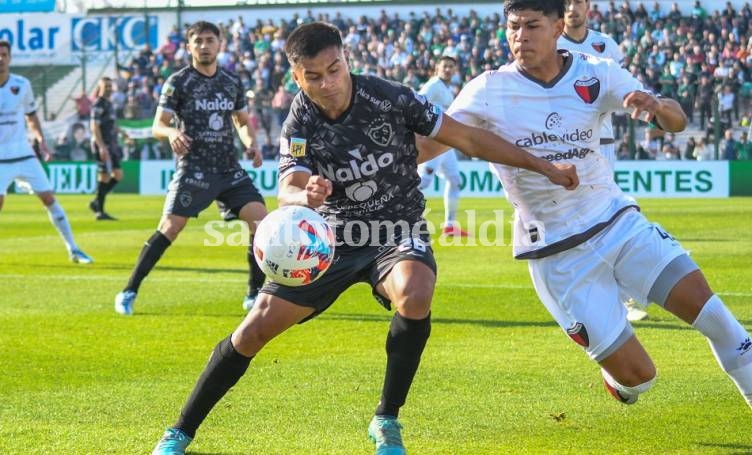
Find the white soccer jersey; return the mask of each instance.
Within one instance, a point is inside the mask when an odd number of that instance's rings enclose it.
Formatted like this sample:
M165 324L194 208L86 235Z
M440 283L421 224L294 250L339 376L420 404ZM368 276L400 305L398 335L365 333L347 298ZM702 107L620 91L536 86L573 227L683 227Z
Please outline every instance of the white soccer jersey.
M433 75L420 89L419 93L426 96L426 97L432 104L440 106L444 112L446 111L452 103L455 96L451 88L438 77Z
M514 256L520 258L536 258L562 251L580 243L603 223L608 223L626 207L635 205L634 200L624 194L614 182L610 164L598 151L602 114L621 107L624 98L628 93L643 88L639 82L612 60L599 59L585 54L560 51L564 56L564 66L559 76L549 83L542 83L524 72L514 63L484 73L465 85L447 113L460 122L486 128L535 155L556 163L570 163L576 166L581 186L571 191L553 184L544 176L528 170L493 164L492 169L501 180L508 198L515 209Z
M25 115L36 111L36 105L30 83L26 78L11 73L4 86L0 86L0 161L35 155L27 139L27 133L25 119Z
M563 34L559 37L557 44L558 48L567 50L580 52L598 57L612 59L623 67L624 59L624 55L616 42L609 36L594 30L588 29L584 38L582 41L577 41ZM607 113L604 118L601 134L604 144L612 144L614 139L613 128L611 118L611 113Z

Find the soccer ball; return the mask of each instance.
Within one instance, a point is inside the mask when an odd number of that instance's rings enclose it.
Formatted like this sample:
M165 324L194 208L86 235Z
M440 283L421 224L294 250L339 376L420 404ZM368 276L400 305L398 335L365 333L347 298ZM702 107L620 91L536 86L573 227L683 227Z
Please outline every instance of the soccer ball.
M285 206L271 212L259 223L254 238L253 251L259 265L269 279L277 283L289 286L300 286L312 283L324 274L334 260L335 244L333 231L321 215L310 209L302 206Z

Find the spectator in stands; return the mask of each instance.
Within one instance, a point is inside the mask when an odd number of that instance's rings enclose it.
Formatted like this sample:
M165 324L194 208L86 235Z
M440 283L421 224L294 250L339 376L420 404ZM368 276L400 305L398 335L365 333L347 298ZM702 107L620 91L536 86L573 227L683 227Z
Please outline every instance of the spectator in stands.
M695 160L696 158L694 154L696 145L695 137L693 136L688 139L686 143L683 158L685 160Z
M279 125L281 126L284 121L287 117L293 98L293 96L287 91L283 85L279 85L271 101L271 106L276 116Z
M740 139L737 143L737 160L748 160L752 159L752 143L749 139L749 135L747 131L741 133Z
M84 88L82 88L79 96L71 99L75 102L76 106L76 111L79 121L89 120L93 103L89 96L86 92Z
M721 159L724 160L733 161L737 159L737 149L738 147L737 142L734 138L733 133L734 133L733 129L729 128L724 133L724 138L721 142Z
M77 122L72 124L68 131L58 139L55 147L56 151L54 155L56 160L65 161L91 161L93 157L89 138L84 124Z
M697 143L694 150L694 154L695 158L699 161L707 161L714 160L715 158L712 148L704 137L701 137Z
M712 103L714 92L714 88L707 75L702 75L700 78L700 83L697 90L696 107L699 111L700 121L700 128L705 130L706 120L707 118L709 120L712 114Z
M735 93L734 93L731 85L727 84L723 86L721 93L719 93L718 98L719 105L718 107L721 118L724 123L729 126L733 125L732 116L735 100Z

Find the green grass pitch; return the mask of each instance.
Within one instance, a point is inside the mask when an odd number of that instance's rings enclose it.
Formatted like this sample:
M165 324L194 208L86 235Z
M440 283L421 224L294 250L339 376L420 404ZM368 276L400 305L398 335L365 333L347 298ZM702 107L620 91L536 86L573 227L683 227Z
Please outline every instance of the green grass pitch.
M61 242L35 197L10 195L0 216L0 454L148 454L166 426L172 424L215 344L234 329L243 316L241 304L246 278L245 247L238 246L204 247L204 223L217 217L213 208L189 225L141 288L133 318L114 314L113 297L124 285L144 241L155 231L164 198L113 195L107 207L121 221L96 223L86 207L88 196L60 196L82 248L97 261L88 267L69 263ZM634 406L620 405L603 391L597 367L556 326L532 291L525 263L512 260L509 246L436 246L439 275L433 306L433 332L406 406L402 409L403 434L409 454L739 454L752 452L751 412L724 373L719 369L703 337L658 307L649 308L650 320L635 324L637 333L658 366L659 383ZM207 418L189 452L195 454L373 454L365 431L379 397L384 367L384 344L390 315L373 301L365 284L348 290L328 312L273 341L252 363L248 373ZM712 285L747 328L752 329L751 239L752 199L737 198L721 200L641 200L644 212L682 241L703 268ZM461 210L477 209L478 223L493 216L492 209L504 209L508 221L512 212L504 200L461 199ZM442 207L439 199L429 201L432 222L440 222Z

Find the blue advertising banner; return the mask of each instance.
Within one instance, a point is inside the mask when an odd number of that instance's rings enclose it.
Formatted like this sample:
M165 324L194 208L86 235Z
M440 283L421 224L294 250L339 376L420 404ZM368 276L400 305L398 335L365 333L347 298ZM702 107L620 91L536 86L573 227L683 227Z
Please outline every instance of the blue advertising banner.
M0 13L38 12L51 12L55 10L56 2L55 0L0 0Z

